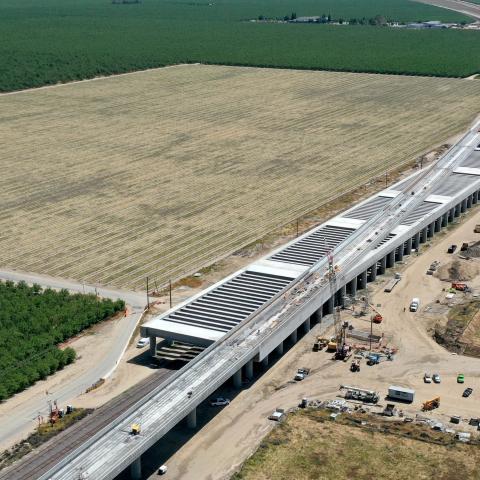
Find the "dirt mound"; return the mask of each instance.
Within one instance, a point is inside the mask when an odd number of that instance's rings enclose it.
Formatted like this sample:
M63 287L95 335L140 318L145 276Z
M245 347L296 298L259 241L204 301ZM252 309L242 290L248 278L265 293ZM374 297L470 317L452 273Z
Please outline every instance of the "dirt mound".
M447 264L441 266L438 270L437 276L442 280L451 282L456 281L466 281L471 280L477 276L480 272L480 266L477 262L460 260L461 259L456 259L451 262Z
M469 246L467 250L463 252L464 255L469 257L478 258L480 257L480 242L475 242L475 243Z

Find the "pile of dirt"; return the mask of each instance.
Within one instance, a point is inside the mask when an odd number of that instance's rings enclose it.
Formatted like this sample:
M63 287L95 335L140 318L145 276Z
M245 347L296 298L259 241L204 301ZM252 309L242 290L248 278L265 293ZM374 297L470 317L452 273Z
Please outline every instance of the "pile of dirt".
M475 242L475 243L469 246L467 250L463 252L465 256L473 258L479 258L480 256L480 242Z
M480 266L477 262L458 259L456 259L451 262L441 266L437 272L437 277L443 281L447 281L451 282L458 281L466 281L474 279L480 272Z

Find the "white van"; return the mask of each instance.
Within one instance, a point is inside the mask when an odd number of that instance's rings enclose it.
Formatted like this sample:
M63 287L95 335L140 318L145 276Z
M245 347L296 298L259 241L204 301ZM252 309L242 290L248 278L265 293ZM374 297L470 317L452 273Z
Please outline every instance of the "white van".
M147 337L141 337L137 343L137 348L143 348L149 345L150 343L150 339Z
M411 311L409 312L417 312L419 308L420 303L420 299L418 298L413 298L410 304L409 310Z

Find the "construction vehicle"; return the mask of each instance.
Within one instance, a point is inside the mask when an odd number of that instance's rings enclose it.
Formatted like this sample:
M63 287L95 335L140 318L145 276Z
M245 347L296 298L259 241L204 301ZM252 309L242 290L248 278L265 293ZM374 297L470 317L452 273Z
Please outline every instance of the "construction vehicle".
M345 389L346 391L344 398L347 400L356 400L361 401L365 403L372 403L377 404L380 398L378 393L374 391L359 388L345 385L341 385L339 390Z
M422 411L430 411L434 409L439 408L440 404L440 397L437 397L431 400L428 400L422 404Z
M313 351L318 351L322 350L325 346L327 346L329 342L328 339L321 337L317 337L317 341L314 343L313 347Z
M384 292L389 293L390 293L397 284L401 279L401 275L399 273L395 273L394 278L391 279L387 284L384 289Z
M413 298L410 304L409 308L410 312L417 312L418 309L420 304L420 299L415 297L416 298Z
M451 287L453 289L459 291L465 291L468 289L468 285L464 283L456 282L452 282Z
M460 250L463 251L464 251L468 250L469 246L470 245L466 242L463 242Z
M357 358L358 359L354 359L351 364L350 369L351 372L359 372L360 370L360 366L361 360Z
M335 351L334 360L345 360L348 358L350 350L346 343L346 331L348 327L348 322L341 323L340 307L334 305L333 312L335 332ZM336 274L338 270L338 267L334 265L333 253L331 250L328 254L328 274L331 298L335 300L338 289ZM328 350L334 349L332 340L328 345Z
M474 229L474 233L480 233L480 224L477 224Z
M299 381L304 380L306 376L310 373L310 369L308 368L301 368L299 369L298 369L296 374L294 378L295 381Z
M141 428L140 424L136 423L133 423L131 426L131 428L130 433L133 435L139 435L141 432Z
M456 244L452 244L449 248L448 246L447 253L452 254L454 253L457 248L457 245Z

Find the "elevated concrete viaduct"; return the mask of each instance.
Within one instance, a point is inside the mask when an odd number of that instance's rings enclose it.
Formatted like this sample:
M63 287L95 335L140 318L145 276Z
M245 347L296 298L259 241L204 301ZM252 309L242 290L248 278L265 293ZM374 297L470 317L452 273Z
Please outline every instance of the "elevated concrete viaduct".
M141 477L140 456L183 418L192 429L196 424L196 407L224 383L230 380L240 389L243 375L248 378L253 377L253 361L267 367L271 353L282 354L285 341L296 342L298 329L308 332L312 325L320 322L327 325L325 316L333 311L334 305L342 305L346 295L356 295L358 291L412 252L461 214L478 203L480 192L480 138L477 124L431 168L416 173L308 232L261 259L142 326L142 335L151 338L151 354L156 355L155 342L158 337L202 346L206 349L135 406L51 469L38 476L43 480L58 480L73 479L80 472L99 480L113 478L130 465L133 480ZM338 292L332 298L326 273L328 267L327 254L331 250L339 270L337 277ZM133 437L128 433L131 423L141 423L142 435Z

